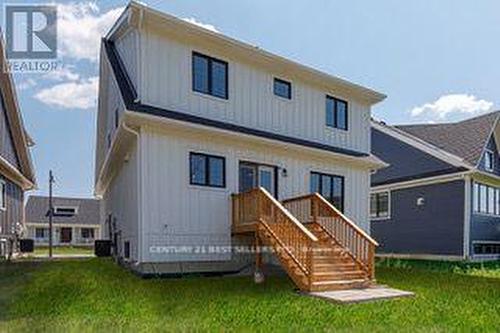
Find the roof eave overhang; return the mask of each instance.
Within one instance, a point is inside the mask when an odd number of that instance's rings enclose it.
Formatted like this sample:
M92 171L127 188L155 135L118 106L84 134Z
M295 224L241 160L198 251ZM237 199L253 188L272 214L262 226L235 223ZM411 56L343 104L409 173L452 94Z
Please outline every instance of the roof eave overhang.
M227 50L231 50L231 54L243 54L253 61L263 64L267 64L277 71L282 71L286 73L293 73L305 79L327 87L332 87L349 94L361 101L370 105L376 104L386 99L386 95L376 91L315 69L266 51L256 46L248 44L222 34L205 29L171 15L161 12L135 1L132 0L105 38L112 41L117 39L131 27L138 28L146 17L152 18L150 24L157 24L162 28L158 30L162 33L175 33L187 37L192 37L204 43L210 43L215 46L219 46Z
M20 187L25 191L31 190L35 188L35 184L21 173L18 169L8 162L7 160L0 156L0 174Z

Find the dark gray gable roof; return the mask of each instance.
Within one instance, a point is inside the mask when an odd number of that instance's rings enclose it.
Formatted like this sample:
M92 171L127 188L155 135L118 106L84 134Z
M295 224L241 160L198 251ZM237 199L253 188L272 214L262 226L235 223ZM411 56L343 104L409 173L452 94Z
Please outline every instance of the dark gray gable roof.
M73 198L53 197L53 206L70 207L78 207L77 214L72 216L54 216L53 221L56 224L100 224L100 201L96 199L82 198ZM48 223L49 198L44 196L30 196L26 205L26 223Z
M467 169L460 167L456 167L392 136L372 127L371 131L372 153L389 164L389 166L378 171L371 176L371 186L377 186L432 177L464 171Z
M500 114L500 111L495 111L484 115L455 123L435 124L401 125L395 127L423 140L450 153L462 158L473 166L476 166L481 157L484 148L490 136Z

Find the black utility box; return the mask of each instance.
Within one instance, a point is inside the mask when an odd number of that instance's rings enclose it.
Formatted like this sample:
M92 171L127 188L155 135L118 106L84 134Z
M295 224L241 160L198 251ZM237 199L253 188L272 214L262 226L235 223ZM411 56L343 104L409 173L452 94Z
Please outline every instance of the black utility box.
M34 252L34 240L32 239L20 239L20 251L23 253L30 253Z
M107 257L111 256L111 248L112 244L110 240L96 240L95 242L94 249L95 255L98 257Z

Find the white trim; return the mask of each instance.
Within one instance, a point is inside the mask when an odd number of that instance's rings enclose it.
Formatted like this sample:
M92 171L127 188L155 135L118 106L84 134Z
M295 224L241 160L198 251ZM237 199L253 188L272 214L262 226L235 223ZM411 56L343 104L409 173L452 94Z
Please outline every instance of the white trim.
M438 184L441 183L448 182L456 180L461 180L467 175L471 173L471 171L464 171L466 172L455 173L444 175L413 180L401 182L380 185L371 187L372 191L393 190L402 189L421 186Z
M370 204L369 202L370 208L370 212L369 217L370 221L379 221L390 220L391 218L391 191L389 190L382 190L378 191L371 191L370 194ZM374 195L379 194L382 193L387 193L388 197L388 207L387 216L381 216L375 217L371 215L371 195Z
M473 203L473 193L472 189L473 183L470 176L466 176L464 180L464 224L463 247L463 254L465 259L470 258L470 251L471 247L470 240L471 218L472 207Z
M453 166L458 167L464 167L468 169L472 169L472 166L463 159L459 157L433 145L425 141L406 132L391 126L383 124L372 119L371 123L372 127L405 143L445 162Z

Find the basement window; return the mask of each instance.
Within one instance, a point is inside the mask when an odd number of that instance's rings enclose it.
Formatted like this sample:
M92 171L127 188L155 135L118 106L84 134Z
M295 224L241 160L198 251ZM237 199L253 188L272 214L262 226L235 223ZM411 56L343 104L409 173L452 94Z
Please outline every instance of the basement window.
M495 242L490 243L486 242L476 242L473 244L474 254L477 255L500 255L500 242L495 243Z

